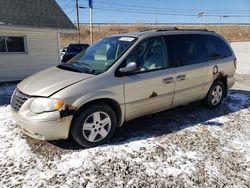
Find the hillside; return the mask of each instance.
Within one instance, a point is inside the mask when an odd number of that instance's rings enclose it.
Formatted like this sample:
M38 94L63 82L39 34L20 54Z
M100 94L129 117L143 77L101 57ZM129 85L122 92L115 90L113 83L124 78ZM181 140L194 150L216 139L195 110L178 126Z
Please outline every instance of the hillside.
M182 25L184 26L177 26L178 28L191 29L203 29L205 28L209 30L214 31L221 34L227 39L230 41L235 41L250 40L250 26L226 25L221 26L217 25L204 25L206 26L196 25L188 26ZM93 29L93 33L94 41L106 36L109 35L128 32L138 31L143 30L147 30L159 28L163 29L164 28L171 27L167 25L165 26L160 25L162 26L140 25L136 25L132 24L134 25L104 25L94 26ZM67 34L62 34L61 37L61 47L78 41L77 39L77 35ZM89 43L89 27L87 26L81 26L81 42L85 43Z

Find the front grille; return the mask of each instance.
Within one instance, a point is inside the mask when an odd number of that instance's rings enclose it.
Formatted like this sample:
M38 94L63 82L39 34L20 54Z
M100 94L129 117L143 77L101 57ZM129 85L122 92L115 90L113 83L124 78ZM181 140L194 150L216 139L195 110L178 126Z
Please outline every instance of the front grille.
M16 89L15 92L12 97L11 104L11 105L14 110L14 111L18 112L21 107L24 103L25 102L26 102L29 97L28 95L22 93Z

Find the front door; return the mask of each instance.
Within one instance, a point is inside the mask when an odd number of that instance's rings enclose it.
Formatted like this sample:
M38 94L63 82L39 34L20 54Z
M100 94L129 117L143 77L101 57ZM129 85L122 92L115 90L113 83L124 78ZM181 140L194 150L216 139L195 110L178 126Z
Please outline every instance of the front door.
M172 103L174 91L174 81L175 73L171 70L168 59L164 42L162 37L155 37L143 41L134 49L126 59L126 63L132 62L136 62L138 66L138 71L130 75L125 76L124 79L125 84L124 88L124 92L126 108L126 120L130 120L140 116L146 115L166 109L170 107Z

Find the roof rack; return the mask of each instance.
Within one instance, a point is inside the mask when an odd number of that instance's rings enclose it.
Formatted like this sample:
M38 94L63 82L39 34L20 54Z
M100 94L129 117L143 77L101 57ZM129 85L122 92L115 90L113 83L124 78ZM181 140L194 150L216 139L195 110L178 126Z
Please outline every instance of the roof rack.
M158 32L171 31L202 31L213 32L215 31L210 31L206 29L180 29L176 27L170 27L168 28L158 29L144 30L140 30L141 32L154 31Z
M174 28L160 29L155 30L158 31L170 31L174 30L185 31L209 31L206 29L180 29L176 27L172 27Z
M157 29L154 31L160 31L158 32L162 31L166 31L179 30L177 27L171 27L162 29Z
M186 31L209 31L206 29L179 29L177 30Z
M141 32L154 31L155 32L156 31L160 31L158 32L163 31L167 31L178 30L178 28L176 27L167 27L169 28L159 29L155 28L151 29L144 29L140 30Z

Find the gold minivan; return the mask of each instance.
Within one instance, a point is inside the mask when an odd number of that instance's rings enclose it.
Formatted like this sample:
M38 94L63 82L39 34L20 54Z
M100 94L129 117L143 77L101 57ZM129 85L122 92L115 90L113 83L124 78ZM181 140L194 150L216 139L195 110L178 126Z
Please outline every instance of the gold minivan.
M106 142L113 134L117 127L122 126L124 122L140 117L199 100L203 101L208 108L214 108L220 105L228 90L235 82L234 76L236 68L236 58L226 40L214 32L202 30L181 30L177 29L156 30L123 34L111 36L101 39L68 62L45 70L33 75L19 83L12 97L11 104L14 118L25 134L40 140L48 140L67 139L71 135L82 147L92 147Z

